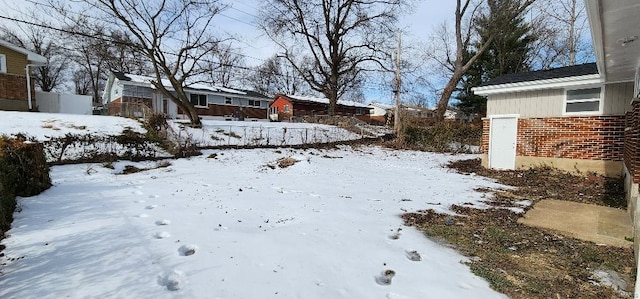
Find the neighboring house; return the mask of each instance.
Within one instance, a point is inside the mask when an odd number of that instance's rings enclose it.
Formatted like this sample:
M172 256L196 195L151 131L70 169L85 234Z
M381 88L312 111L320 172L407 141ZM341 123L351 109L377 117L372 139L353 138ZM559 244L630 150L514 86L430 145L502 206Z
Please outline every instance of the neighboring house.
M175 103L153 86L151 82L153 78L149 77L112 72L109 77L103 95L103 104L108 107L108 115L137 116L142 116L146 113L163 113L172 118L178 118L182 113ZM184 89L201 118L228 120L266 120L268 106L271 99L253 91L230 89L230 88L200 84L192 84ZM164 86L170 87L169 82L163 82Z
M372 123L383 124L387 124L389 116L393 114L395 107L396 106L373 102L369 104L370 112L370 118Z
M393 116L395 112L395 106L373 102L368 105L371 109L371 113L370 117L372 123L379 123L384 124L391 125L393 121ZM435 115L433 110L424 107L401 105L402 112L404 116L427 119L433 119Z
M269 105L269 118L273 121L290 121L294 117L312 116L323 115L328 115L329 100L325 98L317 98L278 94L273 102ZM356 102L340 100L336 104L335 115L353 116L365 121L369 121L370 108L368 105Z
M468 114L456 108L449 107L445 112L444 115L444 119L447 120L452 120L464 122L470 122L476 119L477 115L474 115Z
M35 96L34 82L30 77L30 73L34 67L40 67L47 64L47 59L40 55L0 39L0 110L29 111L34 110L37 106Z

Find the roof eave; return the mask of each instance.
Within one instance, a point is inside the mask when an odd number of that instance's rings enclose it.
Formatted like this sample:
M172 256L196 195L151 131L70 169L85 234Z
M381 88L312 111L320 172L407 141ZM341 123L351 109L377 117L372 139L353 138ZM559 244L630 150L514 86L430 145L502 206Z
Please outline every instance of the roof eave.
M485 96L495 94L526 91L535 90L546 89L563 88L573 86L596 84L604 82L599 74L591 74L589 75L575 76L559 78L511 83L478 87L472 88L472 91L477 95Z
M596 56L596 63L598 71L601 76L603 81L606 81L606 69L604 51L603 31L602 22L602 14L600 4L600 0L585 0L586 8L589 22L593 48Z

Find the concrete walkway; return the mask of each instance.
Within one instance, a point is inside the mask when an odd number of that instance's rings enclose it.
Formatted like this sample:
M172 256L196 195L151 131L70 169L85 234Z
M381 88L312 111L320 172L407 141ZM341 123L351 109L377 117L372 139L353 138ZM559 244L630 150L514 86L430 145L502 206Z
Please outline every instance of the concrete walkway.
M629 213L625 210L567 201L555 200L542 200L534 205L518 222L532 226L555 230L566 235L580 239L594 242L598 244L604 244L618 247L631 248L634 243L624 239L632 237L632 228Z

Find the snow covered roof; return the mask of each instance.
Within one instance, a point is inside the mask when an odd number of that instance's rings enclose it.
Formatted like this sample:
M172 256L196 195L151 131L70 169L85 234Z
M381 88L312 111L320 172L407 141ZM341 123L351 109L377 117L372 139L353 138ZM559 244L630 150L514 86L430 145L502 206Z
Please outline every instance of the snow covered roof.
M291 99L310 102L315 102L325 104L329 104L329 99L325 98L303 97L304 96L291 95L287 95L285 96ZM370 107L366 104L361 103L352 101L342 100L338 100L337 103L339 105L357 107L368 108Z
M224 87L220 86L209 85L200 83L194 83L186 86L186 88L196 90L203 90L215 92L230 93L235 94L246 95L246 92ZM113 72L116 77L121 80L126 81L151 85L151 81L155 81L155 78L139 75L126 74L118 72ZM171 88L171 83L167 79L163 79L162 82L163 86Z
M371 106L387 110L396 108L394 107L396 106L381 103L375 102L373 102L368 105Z

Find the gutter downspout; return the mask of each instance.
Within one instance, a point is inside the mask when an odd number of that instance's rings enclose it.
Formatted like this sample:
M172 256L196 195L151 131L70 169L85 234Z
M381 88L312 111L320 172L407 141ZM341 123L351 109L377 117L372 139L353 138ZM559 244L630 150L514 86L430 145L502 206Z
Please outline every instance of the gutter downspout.
M32 106L32 99L30 79L30 74L29 67L37 67L46 66L46 64L27 64L25 68L27 83L26 81L27 89L28 103L28 107L29 111L32 111L33 107Z

